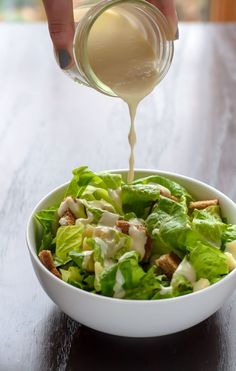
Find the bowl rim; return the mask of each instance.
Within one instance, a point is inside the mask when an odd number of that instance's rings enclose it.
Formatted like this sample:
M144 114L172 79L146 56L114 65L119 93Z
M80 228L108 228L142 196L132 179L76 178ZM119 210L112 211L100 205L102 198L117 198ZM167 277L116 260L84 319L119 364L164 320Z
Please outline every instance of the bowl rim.
M31 228L30 226L34 219L34 215L42 203L51 197L51 196L67 186L70 181L68 181L54 188L38 201L36 205L31 212L27 220L26 231L26 244L31 257L32 257L40 269L44 271L48 279L52 279L60 285L60 284L66 288L73 291L97 300L103 300L112 303L118 303L122 305L129 305L132 303L142 305L164 305L168 303L177 302L184 300L190 300L198 295L204 295L210 291L225 284L229 280L236 276L236 268L229 273L219 281L201 290L184 295L172 298L165 298L156 300L122 299L104 296L96 293L92 293L69 284L59 279L54 275L41 263L30 239L30 232ZM140 172L157 174L165 176L172 176L182 180L190 181L206 188L211 191L211 190L216 193L234 206L236 211L236 203L223 193L217 189L197 179L169 171L164 171L160 170L136 168L134 169L135 173ZM96 173L100 173L109 172L124 175L128 173L128 169L114 169L110 170L97 171Z

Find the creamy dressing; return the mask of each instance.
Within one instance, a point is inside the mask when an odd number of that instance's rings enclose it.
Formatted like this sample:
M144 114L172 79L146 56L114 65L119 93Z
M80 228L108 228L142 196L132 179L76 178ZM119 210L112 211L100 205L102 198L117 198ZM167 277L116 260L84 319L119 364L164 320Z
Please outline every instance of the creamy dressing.
M196 273L194 269L190 263L186 258L184 258L174 273L173 277L177 275L181 275L185 277L186 279L192 283L196 282Z
M172 286L168 286L168 287L161 286L160 294L163 295L167 295L172 294L173 289Z
M98 245L99 243L99 245L101 248L102 257L104 260L107 255L108 249L108 248L107 244L102 239L98 237L95 237L95 240Z
M93 208L97 208L102 210L106 210L112 212L114 212L114 209L112 205L107 202L103 200L94 200L92 201L87 201L87 206ZM87 186L87 188L86 191L88 188Z
M120 6L116 6L102 13L92 26L88 40L88 58L93 71L99 80L111 89L114 93L128 104L131 124L128 138L131 150L129 164L128 182L132 181L134 177L134 148L136 140L134 121L137 108L140 101L153 90L157 82L159 76L157 63L154 50L147 36L145 38L141 31L140 26L130 14L126 12Z
M96 226L93 233L93 237L98 237L98 241L100 240L99 244L101 245L103 242L104 246L104 250L106 245L106 251L104 257L104 258L109 259L113 257L124 245L126 241L124 237L119 237L119 239L117 242L117 232L112 228L105 226Z
M200 278L199 280L193 283L193 292L199 291L210 286L210 283L208 279L204 278Z
M76 219L76 220L75 224L78 225L82 223L82 224L86 225L90 224L93 220L93 215L92 213L88 211L87 214L87 218L80 218Z
M94 267L95 279L94 286L97 291L99 291L101 289L100 280L100 276L102 273L104 269L100 262L95 262Z
M133 181L134 177L134 160L135 162L134 155L134 149L136 142L136 134L134 122L137 108L138 103L133 104L135 105L130 105L131 102L127 101L129 108L130 120L131 122L130 129L128 137L128 139L130 147L129 169L129 171L127 177L127 182L129 183Z
M110 227L114 227L115 226L118 219L119 219L119 215L106 211L105 210L101 217L98 224Z
M227 263L229 270L230 271L234 270L236 267L236 261L233 255L229 252L226 252L224 253L227 259Z
M125 290L123 289L123 285L125 282L125 280L122 274L122 273L118 267L116 274L116 276L115 283L113 289L114 292L113 297L118 298L123 298L125 294Z
M118 244L116 240L117 239L107 240L106 239L106 243L108 244L109 249L108 258L112 258L116 253L124 247L125 241L126 241L124 237L121 237L119 240Z
M225 252L227 252L231 254L232 254L233 258L236 259L236 240L229 242L226 244Z
M82 267L85 271L88 267L88 266L91 261L91 256L92 258L93 251L84 251L84 256L82 264Z
M139 219L137 218L131 218L129 221L130 223L134 225L143 226L143 225Z
M68 197L66 197L66 198L60 205L58 212L59 217L62 217L68 209L77 217L78 217L82 210L84 213L84 206L80 200L79 199L75 199L70 196Z
M131 238L132 236L132 241L131 250L137 251L140 255L141 259L142 260L145 254L145 245L147 241L147 237L145 231L141 229L138 229L135 225L131 225L129 228L129 234Z
M115 201L117 205L122 208L121 190L120 188L114 190L112 189L108 189L109 196L113 199L114 203Z
M68 221L66 217L61 217L59 221L60 226L68 226Z

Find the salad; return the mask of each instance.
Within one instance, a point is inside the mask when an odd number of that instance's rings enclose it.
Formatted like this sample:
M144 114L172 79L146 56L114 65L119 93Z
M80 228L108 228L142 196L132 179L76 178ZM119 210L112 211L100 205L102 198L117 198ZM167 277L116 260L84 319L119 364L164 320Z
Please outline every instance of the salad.
M60 204L38 212L35 216L42 228L41 240L38 249L39 259L51 273L69 284L92 293L123 299L155 300L180 296L200 290L220 280L236 267L236 225L229 224L222 217L218 199L198 201L193 198L184 187L165 177L155 175L138 179L126 185L120 174L94 173L85 166L73 170L73 177Z

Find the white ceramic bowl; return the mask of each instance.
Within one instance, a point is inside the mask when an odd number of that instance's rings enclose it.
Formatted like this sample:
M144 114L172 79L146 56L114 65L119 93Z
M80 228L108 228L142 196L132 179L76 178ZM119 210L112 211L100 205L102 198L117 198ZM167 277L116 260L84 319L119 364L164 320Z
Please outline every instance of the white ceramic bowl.
M32 263L36 274L43 288L50 298L67 314L75 320L91 328L110 334L134 337L145 337L158 336L177 332L188 328L206 319L219 309L233 292L236 287L236 269L223 279L217 283L201 291L189 294L181 297L151 301L126 300L110 298L86 292L70 285L57 278L44 267L39 260L36 253L36 246L40 236L40 231L33 215L40 210L61 201L66 184L55 189L40 201L31 214L27 227L27 243ZM194 179L172 173L150 170L136 170L136 178L156 174L162 175L174 180L186 187L189 192L199 200L204 199L219 198L223 216L227 217L230 223L236 223L236 204L226 196L212 187ZM117 170L112 172L120 173L126 178L127 170Z

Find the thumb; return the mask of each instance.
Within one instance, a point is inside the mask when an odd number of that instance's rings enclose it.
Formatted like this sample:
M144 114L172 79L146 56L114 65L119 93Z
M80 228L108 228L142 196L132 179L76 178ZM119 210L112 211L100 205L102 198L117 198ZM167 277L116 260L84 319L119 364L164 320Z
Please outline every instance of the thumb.
M178 19L177 15L176 8L175 0L148 0L157 7L165 16L168 22L171 29L171 38L173 39L177 39L179 38L178 31Z
M74 35L74 28L73 9L72 0L43 0L44 5L46 13L48 20L48 25L51 38L57 55L59 64L62 69L66 69L70 67L73 63L72 48L73 39Z

